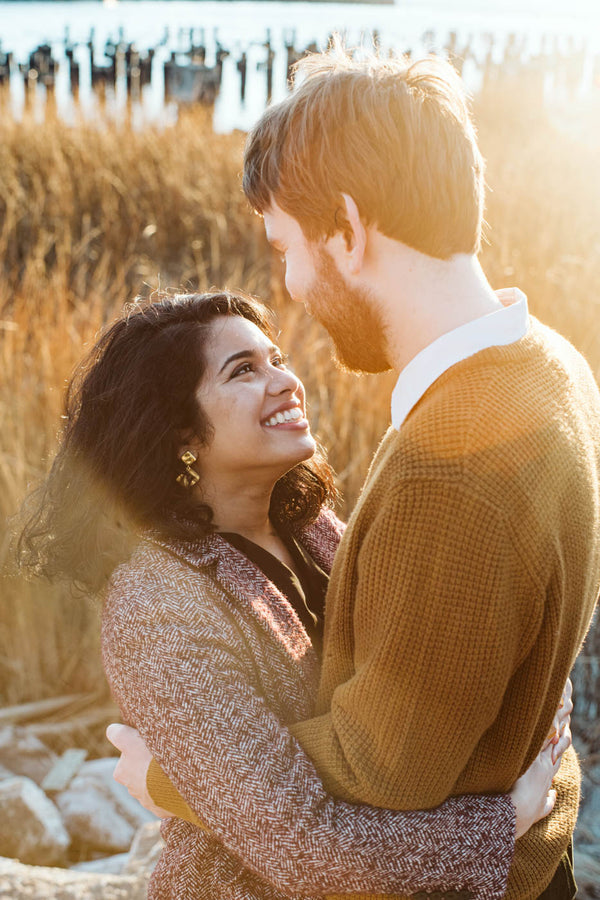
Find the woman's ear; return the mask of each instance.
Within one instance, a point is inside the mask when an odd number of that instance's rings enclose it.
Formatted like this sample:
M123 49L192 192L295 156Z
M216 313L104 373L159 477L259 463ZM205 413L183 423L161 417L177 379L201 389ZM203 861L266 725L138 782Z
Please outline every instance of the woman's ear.
M197 458L199 454L199 442L195 433L190 429L181 429L178 433L178 456L181 460L182 455L188 451L191 451Z

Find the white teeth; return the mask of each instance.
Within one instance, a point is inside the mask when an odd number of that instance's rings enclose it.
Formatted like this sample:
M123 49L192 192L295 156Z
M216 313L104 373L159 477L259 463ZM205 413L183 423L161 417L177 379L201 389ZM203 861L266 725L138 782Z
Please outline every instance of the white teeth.
M270 419L265 422L265 426L271 427L285 422L296 421L302 418L302 412L300 408L296 407L295 408L274 414Z

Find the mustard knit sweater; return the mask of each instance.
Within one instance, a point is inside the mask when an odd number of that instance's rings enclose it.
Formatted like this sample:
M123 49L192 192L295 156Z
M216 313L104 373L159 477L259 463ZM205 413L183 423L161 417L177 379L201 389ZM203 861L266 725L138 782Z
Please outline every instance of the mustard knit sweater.
M565 682L588 627L600 587L600 394L588 365L569 343L534 319L526 337L509 346L490 348L450 368L425 394L398 432L389 429L380 446L335 559L327 599L323 668L315 717L292 727L330 792L344 799L397 809L428 808L457 793L506 791L534 759L549 730ZM556 783L559 797L554 811L517 843L507 898L533 900L547 887L569 842L576 820L580 775L575 753L566 753Z
M588 365L566 340L534 320L526 337L512 345L488 349L451 368L431 387L397 433L390 429L380 446L334 562L326 609L325 651L316 717L292 727L332 794L381 806L406 809L432 806L453 793L505 791L531 763L547 735L567 677L589 625L600 586L600 394ZM557 781L559 798L554 812L517 843L507 897L525 900L537 897L549 883L572 834L577 812L579 774L574 752L565 756Z

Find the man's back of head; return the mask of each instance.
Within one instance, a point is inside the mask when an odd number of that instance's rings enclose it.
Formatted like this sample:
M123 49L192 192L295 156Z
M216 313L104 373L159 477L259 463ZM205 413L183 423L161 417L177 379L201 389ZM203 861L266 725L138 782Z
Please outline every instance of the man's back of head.
M483 165L460 79L449 63L433 56L414 62L401 58L384 59L373 55L352 56L336 40L328 51L306 57L297 66L295 91L265 112L248 137L244 165L244 190L254 208L262 213L274 203L299 222L308 241L327 238L346 227L342 193L354 198L365 226L373 225L383 234L434 258L447 259L458 253L475 254L479 248L483 206Z

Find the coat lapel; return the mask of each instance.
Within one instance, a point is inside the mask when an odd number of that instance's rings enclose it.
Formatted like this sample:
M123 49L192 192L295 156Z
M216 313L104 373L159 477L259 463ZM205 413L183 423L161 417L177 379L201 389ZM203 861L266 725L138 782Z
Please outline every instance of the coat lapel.
M213 534L198 542L168 541L155 534L151 538L198 570L212 570L213 577L231 602L242 609L248 611L277 648L278 652L302 665L302 669L308 668L307 677L313 678L318 659L299 617L288 600L252 561L218 534ZM297 538L326 572L330 571L335 551L344 527L329 510L323 512L315 523L297 534Z

